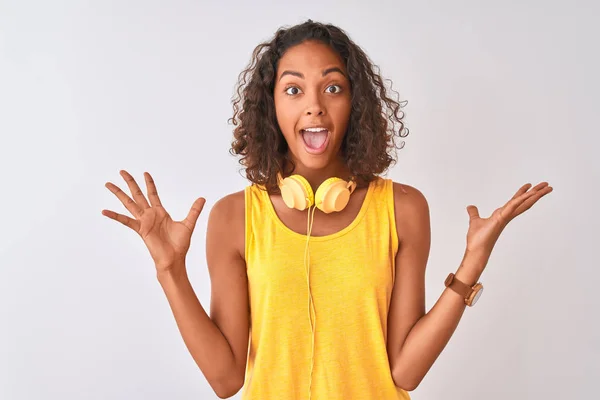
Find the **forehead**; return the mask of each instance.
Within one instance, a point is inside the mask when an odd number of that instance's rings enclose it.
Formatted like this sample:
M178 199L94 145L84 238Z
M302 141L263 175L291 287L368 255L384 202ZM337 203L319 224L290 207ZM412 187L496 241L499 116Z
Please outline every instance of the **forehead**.
M281 58L278 65L278 75L286 69L292 69L297 71L306 73L312 70L319 73L324 69L328 67L336 66L345 71L345 67L342 58L332 49L328 45L315 41L307 41L289 48Z

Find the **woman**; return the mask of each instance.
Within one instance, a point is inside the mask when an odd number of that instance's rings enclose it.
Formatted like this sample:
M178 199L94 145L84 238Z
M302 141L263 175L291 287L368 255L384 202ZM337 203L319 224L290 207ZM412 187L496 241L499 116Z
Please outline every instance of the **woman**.
M241 76L238 96L234 103L234 139L231 152L239 156L251 185L216 202L209 215L206 250L211 283L210 317L200 304L187 277L185 261L192 233L206 199L196 199L186 219L175 223L162 206L152 177L145 172L148 200L129 173L121 172L134 198L109 182L106 186L116 194L134 218L103 209L103 214L132 228L142 237L155 263L158 279L168 300L187 348L216 394L225 399L243 389L242 399L409 399L408 393L418 386L453 334L467 305L474 305L483 288L478 282L503 227L553 190L546 182L522 186L508 202L487 218L481 218L475 206L466 207L470 218L465 256L457 270L451 272L437 303L425 313L425 269L430 247L430 225L427 199L418 189L381 177L393 161L396 140L405 131L399 104L388 97L381 78L363 51L339 28L310 21L277 31L273 39L256 47L251 63Z

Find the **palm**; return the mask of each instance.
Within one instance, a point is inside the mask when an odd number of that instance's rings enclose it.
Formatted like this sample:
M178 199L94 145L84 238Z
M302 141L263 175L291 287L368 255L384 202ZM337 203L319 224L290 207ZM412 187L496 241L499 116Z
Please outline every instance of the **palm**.
M190 245L192 234L198 217L203 207L205 201L202 197L195 201L187 217L181 221L174 221L161 204L154 182L149 174L145 174L146 181L150 203L145 198L136 182L125 170L120 173L125 178L133 196L133 200L116 186L110 183L106 185L121 201L136 219L104 209L103 214L126 225L138 233L146 245L157 267L166 269L178 261L184 260Z
M140 224L139 233L150 251L152 257L157 264L163 264L169 260L176 259L183 259L189 247L191 239L192 231L180 222L173 221L173 220L163 207L153 207L146 210L143 215L139 218Z
M547 182L542 182L530 190L530 184L523 185L508 202L503 206L495 210L489 218L481 218L476 206L471 205L467 207L470 219L467 235L467 251L481 251L490 254L501 233L510 221L530 208L542 197L551 192L553 188L548 186Z

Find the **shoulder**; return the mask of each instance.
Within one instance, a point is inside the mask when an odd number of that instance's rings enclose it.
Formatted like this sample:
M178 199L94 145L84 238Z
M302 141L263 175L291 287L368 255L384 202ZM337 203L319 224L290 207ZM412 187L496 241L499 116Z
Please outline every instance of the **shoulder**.
M393 185L394 199L395 205L402 205L408 207L413 207L420 208L427 207L428 203L426 197L422 191L415 187L407 184L393 181Z
M416 187L406 184L397 182L393 182L394 206L396 223L398 236L401 241L404 237L430 231L430 213L428 201L424 193Z
M240 191L228 194L218 199L211 208L208 218L207 233L207 237L218 237L223 239L215 242L221 245L228 243L234 246L237 251L240 255L244 255L245 217L245 190Z
M238 191L228 194L218 199L211 209L211 216L220 219L229 220L230 222L241 214L243 217L245 206L245 190Z

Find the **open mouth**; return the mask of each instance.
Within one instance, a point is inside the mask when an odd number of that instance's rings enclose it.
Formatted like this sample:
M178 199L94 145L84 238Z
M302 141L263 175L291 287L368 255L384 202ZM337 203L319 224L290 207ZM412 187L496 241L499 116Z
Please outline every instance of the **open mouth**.
M329 130L323 127L318 127L312 128L301 129L300 132L307 151L314 154L317 154L325 150L328 142L329 136Z

